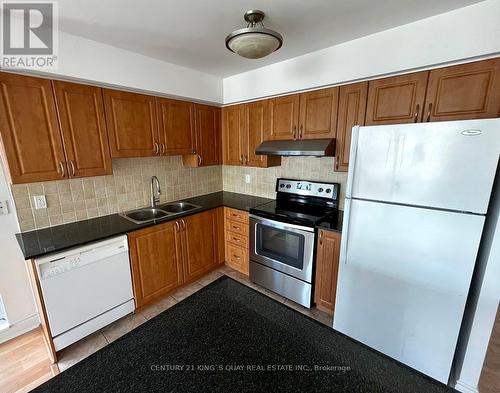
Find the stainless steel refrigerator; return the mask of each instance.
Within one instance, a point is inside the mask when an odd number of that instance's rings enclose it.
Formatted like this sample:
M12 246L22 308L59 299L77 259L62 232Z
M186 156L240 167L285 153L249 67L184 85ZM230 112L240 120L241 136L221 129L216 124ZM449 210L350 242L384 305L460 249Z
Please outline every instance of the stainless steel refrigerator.
M355 127L353 131L346 196L339 272L333 326L337 330L444 383L448 382L475 263L478 252L500 154L500 119L477 120L364 127Z

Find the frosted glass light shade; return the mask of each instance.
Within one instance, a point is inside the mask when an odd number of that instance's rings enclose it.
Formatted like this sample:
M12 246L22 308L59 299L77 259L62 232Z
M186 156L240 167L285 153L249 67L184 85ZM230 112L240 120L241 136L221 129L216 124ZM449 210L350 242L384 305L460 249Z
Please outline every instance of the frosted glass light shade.
M226 45L228 49L243 57L251 59L256 59L264 57L275 51L281 47L283 41L281 35L276 32L275 31L263 28L246 28L232 32L226 39Z

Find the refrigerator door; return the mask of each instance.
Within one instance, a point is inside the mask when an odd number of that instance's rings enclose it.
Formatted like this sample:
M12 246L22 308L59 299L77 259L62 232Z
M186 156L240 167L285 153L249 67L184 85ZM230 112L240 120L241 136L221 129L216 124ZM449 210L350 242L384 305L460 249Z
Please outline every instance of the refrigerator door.
M500 119L476 120L411 124L367 127L354 128L350 163L355 163L350 173L346 193L348 197L469 212L485 214L487 209L500 152Z
M337 289L333 328L442 382L447 383L452 363L485 217L476 215L347 199L346 203L347 227L342 237L341 261Z

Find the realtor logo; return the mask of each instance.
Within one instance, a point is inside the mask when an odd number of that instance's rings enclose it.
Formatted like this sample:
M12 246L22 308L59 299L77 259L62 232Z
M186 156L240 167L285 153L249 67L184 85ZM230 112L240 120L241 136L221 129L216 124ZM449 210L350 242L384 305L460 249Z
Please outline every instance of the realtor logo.
M1 68L19 68L54 69L57 65L57 4L53 2L23 2L3 1L2 6L2 51Z

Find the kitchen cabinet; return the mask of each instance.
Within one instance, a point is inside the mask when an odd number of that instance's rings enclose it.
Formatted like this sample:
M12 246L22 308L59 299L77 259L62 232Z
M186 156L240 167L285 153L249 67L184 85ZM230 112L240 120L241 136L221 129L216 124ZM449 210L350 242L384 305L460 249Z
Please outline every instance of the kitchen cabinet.
M222 108L223 147L223 163L227 165L243 165L242 141L243 135L243 130L242 132L244 107L243 105L235 105Z
M182 244L181 233L179 229L180 223L172 221L129 233L128 238L130 252L136 308L139 308L164 295L179 286L183 283Z
M300 94L300 111L297 139L310 139L333 138L335 137L337 122L337 113L339 89L335 87Z
M224 164L240 166L265 167L277 166L281 164L281 157L256 155L255 150L264 140L268 139L269 111L268 100L262 100L247 104L237 105L223 108L223 126Z
M193 103L156 97L156 108L158 116L158 121L160 150L159 154L168 155L172 155L195 154L195 128L194 107Z
M1 92L0 99L0 130L3 150L10 177L11 183L22 183L60 179L68 176L66 162L51 84L50 80L6 73L1 72L0 77Z
M227 265L247 275L249 274L249 217L247 212L226 207L224 208L225 216L225 260Z
M205 212L186 217L180 220L184 246L184 281L191 281L199 277L211 269L218 263L217 218L215 210L210 210Z
M318 309L330 314L334 313L337 279L339 266L341 234L337 232L320 229L318 238L316 264L316 271L314 295L314 300Z
M111 158L109 149L108 138L104 114L104 107L101 88L66 82L54 81L53 84L64 146L67 164L67 173L71 177L95 176L112 174Z
M103 92L111 154L112 157L141 157L158 155L161 150L156 114L155 97L133 93L104 89Z
M435 69L430 71L424 110L422 121L460 120L484 118L492 118L500 116L500 58Z
M350 151L352 127L356 125L364 125L368 88L368 82L362 82L339 87L339 102L337 126L336 141L335 166L335 171L347 171L348 169Z
M220 116L220 108L204 105L194 104L195 124L195 154L184 155L183 158L184 165L195 167L203 166L218 165L221 163L221 139Z
M428 71L419 72L369 81L367 104L366 110L365 125L397 124L402 123L411 123L420 121L423 112L428 76Z
M270 118L269 123L269 140L286 140L297 139L298 136L297 131L299 116L299 112L300 98L299 94L290 95L273 98L269 100L269 114Z

